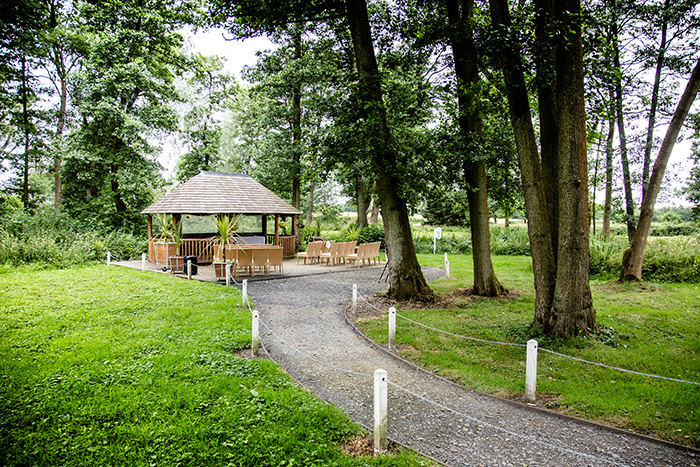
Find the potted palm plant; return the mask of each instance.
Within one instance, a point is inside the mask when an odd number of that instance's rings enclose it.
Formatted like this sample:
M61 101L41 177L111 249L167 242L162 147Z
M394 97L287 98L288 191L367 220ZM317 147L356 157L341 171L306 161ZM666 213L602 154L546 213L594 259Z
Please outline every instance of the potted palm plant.
M160 265L169 266L169 257L177 255L181 239L181 228L177 225L172 217L166 214L157 214L155 217L155 227L156 233L153 242L156 265ZM180 233L176 233L178 230Z
M235 243L234 235L238 228L238 220L240 216L234 218L225 214L218 215L214 221L215 231L215 235L213 239L214 259L213 264L217 280L225 280L226 276L226 269L229 263L226 256L226 246L231 243Z

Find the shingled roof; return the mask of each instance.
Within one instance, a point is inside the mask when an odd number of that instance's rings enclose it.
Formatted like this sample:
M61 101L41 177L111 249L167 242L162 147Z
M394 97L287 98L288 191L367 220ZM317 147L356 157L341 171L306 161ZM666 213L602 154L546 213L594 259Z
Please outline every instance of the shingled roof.
M295 208L248 175L242 174L211 172L202 172L176 188L142 211L141 214L156 214L160 213L177 214L200 214L204 215L225 213L230 214L263 215L301 215L300 211Z

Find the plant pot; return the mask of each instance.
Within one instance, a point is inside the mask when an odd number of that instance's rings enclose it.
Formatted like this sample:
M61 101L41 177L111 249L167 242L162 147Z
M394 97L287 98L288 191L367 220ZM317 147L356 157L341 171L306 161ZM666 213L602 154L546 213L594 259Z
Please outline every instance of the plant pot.
M158 241L154 242L154 246L155 258L156 266L169 266L169 260L170 256L175 256L177 253L177 244L174 242L168 242Z
M212 263L213 266L215 271L216 278L217 282L219 280L226 280L226 271L227 267L230 267L230 263L224 262L219 262L221 261Z
M185 269L185 258L181 256L169 256L169 260L171 271L174 273L184 273Z

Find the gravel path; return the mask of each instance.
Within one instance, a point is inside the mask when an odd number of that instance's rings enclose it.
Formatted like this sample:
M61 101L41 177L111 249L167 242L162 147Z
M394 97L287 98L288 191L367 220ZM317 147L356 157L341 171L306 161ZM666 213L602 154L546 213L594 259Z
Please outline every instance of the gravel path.
M248 283L248 291L260 313L262 339L267 351L292 377L324 399L342 408L356 421L366 426L373 426L373 372L379 368L387 369L389 381L389 437L449 466L656 466L700 466L700 457L696 453L555 415L504 401L446 382L397 359L358 336L344 319L344 309L351 299L353 284L357 284L359 294L371 294L386 286L377 282L382 269L358 269L321 275L289 278ZM435 279L443 273L438 269L424 269L427 280Z

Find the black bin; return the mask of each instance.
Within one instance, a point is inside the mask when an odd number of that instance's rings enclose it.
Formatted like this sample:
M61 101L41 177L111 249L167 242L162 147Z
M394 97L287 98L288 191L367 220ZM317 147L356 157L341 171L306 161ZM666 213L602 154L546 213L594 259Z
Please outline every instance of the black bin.
M191 264L191 275L195 275L198 274L198 271L197 256L191 255L193 256L185 256L184 259L184 274L188 274L188 263Z

